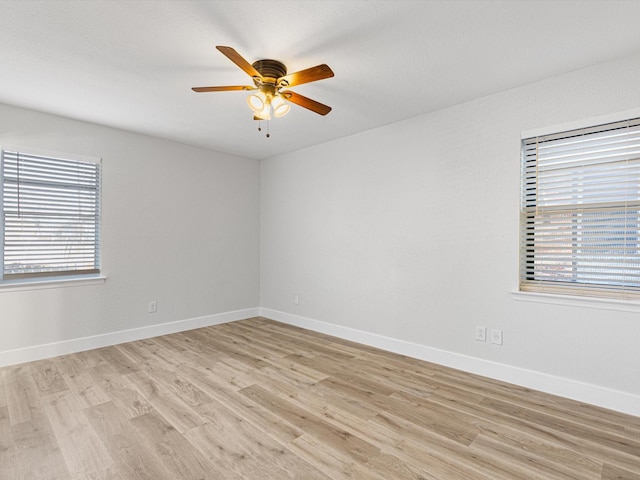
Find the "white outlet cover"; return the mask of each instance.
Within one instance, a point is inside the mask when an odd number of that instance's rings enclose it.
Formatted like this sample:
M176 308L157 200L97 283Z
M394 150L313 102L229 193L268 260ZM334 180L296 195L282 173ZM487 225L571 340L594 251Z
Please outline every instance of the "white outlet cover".
M503 343L503 331L499 329L492 329L491 332L491 343L497 345L502 345Z

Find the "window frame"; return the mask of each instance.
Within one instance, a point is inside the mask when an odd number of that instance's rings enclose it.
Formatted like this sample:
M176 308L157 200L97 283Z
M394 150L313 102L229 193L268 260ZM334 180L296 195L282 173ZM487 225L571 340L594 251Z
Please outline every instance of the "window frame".
M102 271L102 158L41 150L28 147L18 147L10 145L1 145L0 150L0 289L4 291L9 290L19 290L37 288L52 288L58 286L71 286L104 282L105 278ZM5 214L6 210L4 198L5 182L4 175L5 152L9 152L50 159L54 159L72 162L95 164L97 169L95 185L97 198L94 204L96 218L93 269L81 270L63 270L22 275L15 275L5 276Z
M531 233L527 234L527 226L532 219L531 204L527 205L526 189L531 187L531 183L527 184L527 170L525 154L526 144L538 139L561 140L580 135L590 139L599 133L611 130L612 126L628 123L632 126L640 124L639 112L629 112L625 115L611 116L592 121L535 131L522 133L520 145L520 186L518 288L514 293L517 300L538 301L545 303L566 304L565 300L580 306L600 302L602 308L620 309L620 304L627 304L635 309L640 303L640 288L636 285L613 285L611 280L607 282L595 282L577 281L579 276L570 282L557 280L546 282L538 278L526 278L535 271L535 267L527 266L527 255L531 259L535 251L530 243L532 239ZM640 227L637 223L639 214L638 197L630 201L616 203L618 209L625 209L625 222L632 218L634 236L625 237L625 243L635 236L634 245L636 250L640 249ZM567 206L573 202L569 201L557 209L565 214L570 213L574 219L579 218L583 226L589 227L590 220L585 220L590 206L589 202L579 203L572 207ZM536 150L535 157L535 182L533 186L536 193L539 188L538 155ZM631 263L627 260L638 255L626 253L622 265L631 269L637 268L637 263ZM549 208L540 215L536 206L536 222L553 213L554 207ZM571 256L578 256L576 252L585 246L578 241L571 249ZM615 216L613 210L604 217L611 223L610 219ZM637 157L632 157L625 162L637 164ZM629 188L627 185L624 189L609 191L614 195ZM630 283L636 282L639 274L635 272ZM604 240L607 236L599 234L593 238ZM607 235L614 236L615 230L609 229ZM633 182L640 181L640 176L633 176ZM608 174L615 169L607 167ZM613 161L607 160L606 164L611 165ZM585 268L583 263L577 271ZM607 275L613 276L610 270Z

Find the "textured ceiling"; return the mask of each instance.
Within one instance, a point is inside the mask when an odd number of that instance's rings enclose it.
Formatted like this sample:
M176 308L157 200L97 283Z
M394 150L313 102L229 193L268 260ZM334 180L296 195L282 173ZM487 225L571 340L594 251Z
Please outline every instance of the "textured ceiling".
M264 158L335 139L545 78L640 51L640 1L329 1L236 1L0 0L0 102L170 139L253 158ZM259 133L245 100L247 92L192 93L191 86L250 84L250 78L214 48L218 45L232 46L250 62L266 57L283 61L291 72L326 62L334 71L336 77L292 89L334 108L325 118L294 105L288 116L270 121L270 139Z

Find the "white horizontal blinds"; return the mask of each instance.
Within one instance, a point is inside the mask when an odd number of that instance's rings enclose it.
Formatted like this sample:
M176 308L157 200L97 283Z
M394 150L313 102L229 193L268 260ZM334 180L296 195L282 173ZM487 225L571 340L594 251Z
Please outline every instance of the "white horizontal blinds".
M524 139L522 143L522 183L520 281L520 290L616 298L640 299L640 118L552 135Z
M70 160L26 153L4 150L2 161L4 218L3 273L5 279L40 276L99 273L99 261L100 165L96 162Z

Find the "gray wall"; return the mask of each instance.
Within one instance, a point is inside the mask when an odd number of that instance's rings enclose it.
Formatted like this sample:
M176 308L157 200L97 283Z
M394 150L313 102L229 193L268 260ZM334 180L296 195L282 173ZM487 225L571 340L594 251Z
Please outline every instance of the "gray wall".
M520 196L520 141L522 133L534 129L552 129L640 113L640 57L636 56L578 71L311 148L261 162L261 305L270 316L404 352L420 352L424 358L447 361L455 366L574 397L584 397L587 390L594 394L590 401L640 413L640 310L637 305L599 302L565 302L553 298L515 295L518 279L518 221ZM504 345L500 347L474 340L476 324L504 330ZM607 396L619 393L625 406L609 404Z
M0 290L0 353L10 353L1 358L6 364L24 357L9 354L13 351L102 335L104 341L125 340L132 336L108 337L112 333L142 329L141 334L158 332L152 326L259 307L259 162L109 128L12 107L0 105L0 144L102 158L102 267L107 279L103 284L62 288L15 291ZM157 300L158 312L150 315L146 309L150 300ZM74 345L87 348L92 342Z

